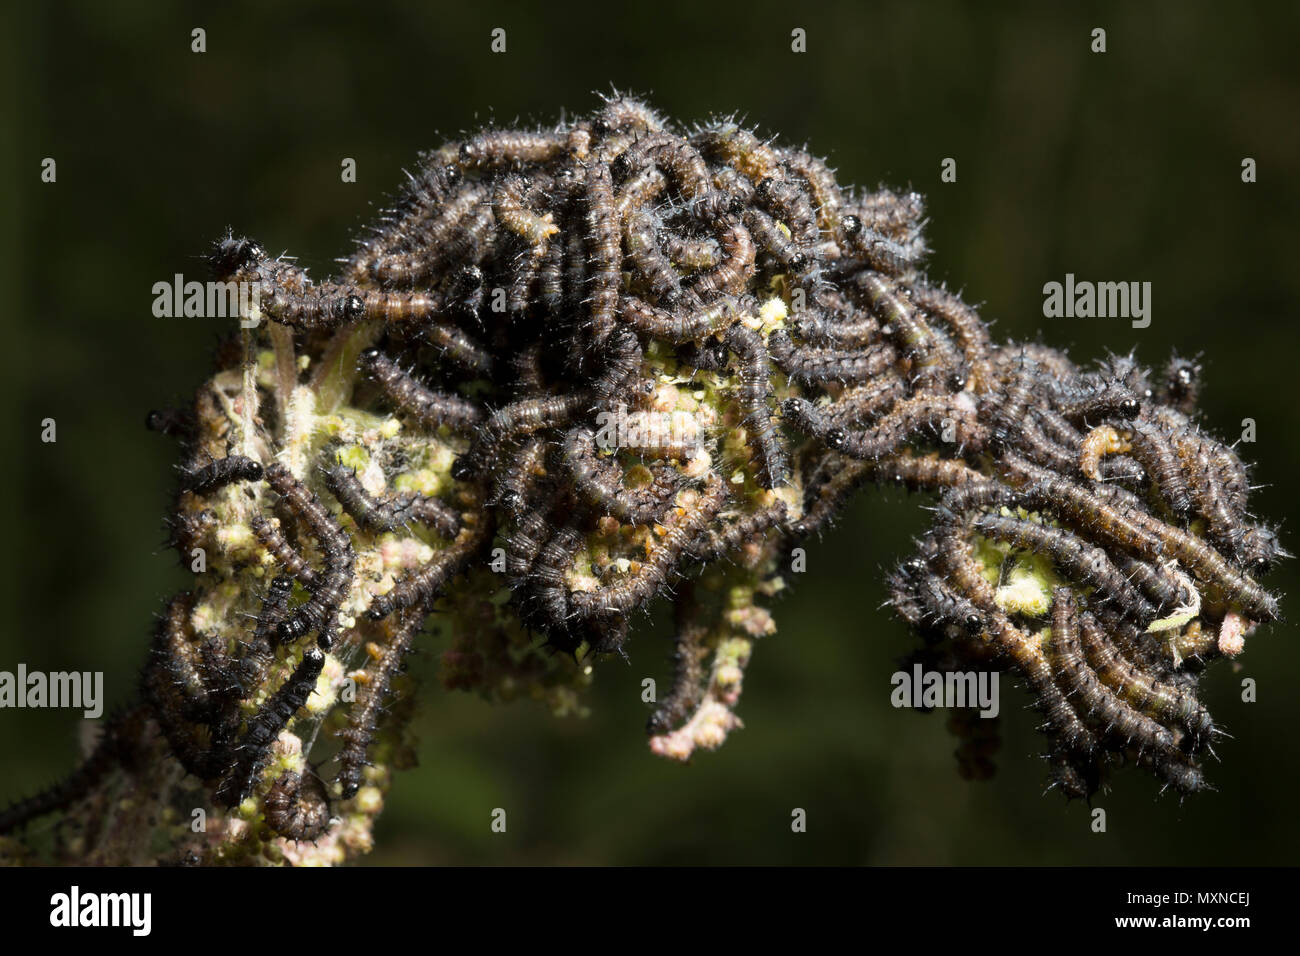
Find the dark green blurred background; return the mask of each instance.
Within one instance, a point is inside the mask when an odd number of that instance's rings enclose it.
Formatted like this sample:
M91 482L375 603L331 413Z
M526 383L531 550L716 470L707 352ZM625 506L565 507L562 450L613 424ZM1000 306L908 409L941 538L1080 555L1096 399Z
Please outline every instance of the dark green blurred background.
M9 12L5 92L12 129L5 139L4 289L6 502L0 668L103 669L112 700L130 695L156 609L186 578L160 544L174 449L141 426L146 410L184 398L207 373L214 323L151 317L151 284L200 267L195 257L229 224L325 273L418 151L485 120L543 119L593 108L595 89L631 88L686 123L729 110L828 156L845 183L911 185L928 194L933 273L963 290L1004 337L1037 337L1087 358L1132 348L1156 364L1174 348L1205 354L1205 420L1226 436L1257 419L1258 512L1288 518L1296 495L1298 245L1294 238L1300 170L1300 16L1294 3L1093 5L1086 14L1048 3L1022 9L934 3L736 5L734 14L707 2L569 12L558 2L499 9L496 4L179 4L120 1ZM654 759L645 748L639 680L667 674L665 634L640 632L631 643L632 663L599 666L590 720L556 721L529 703L499 708L425 684L419 769L399 776L371 863L878 863L882 864L1279 863L1294 861L1298 661L1294 626L1277 626L1252 638L1240 667L1215 666L1205 685L1210 708L1232 733L1208 770L1219 791L1181 803L1139 771L1116 775L1107 835L1090 834L1087 808L1042 793L1038 738L1021 692L1004 694L1006 742L992 783L961 783L941 716L890 709L888 675L912 641L885 609L881 574L924 523L919 500L868 492L810 554L810 571L777 609L780 633L758 645L740 711L747 728L687 768ZM0 797L32 789L72 763L77 721L69 711L0 714ZM1041 286L1069 272L1083 279L1152 281L1154 324L1140 332L1121 320L1043 320ZM1267 582L1295 593L1298 561ZM490 834L491 808L509 810L509 834ZM489 54L489 31L507 28L508 54ZM1240 703L1241 678L1258 679L1260 703ZM1089 53L1091 27L1108 29L1108 53ZM339 183L342 157L358 160L359 183ZM40 444L39 421L57 418L58 444ZM58 160L57 185L38 182L44 156ZM958 159L958 183L939 183L942 158ZM808 833L790 833L791 808L808 810ZM190 53L190 29L206 28L208 53ZM808 53L790 53L791 28L807 29ZM1244 156L1258 159L1259 183L1240 182ZM434 652L414 664L432 676Z

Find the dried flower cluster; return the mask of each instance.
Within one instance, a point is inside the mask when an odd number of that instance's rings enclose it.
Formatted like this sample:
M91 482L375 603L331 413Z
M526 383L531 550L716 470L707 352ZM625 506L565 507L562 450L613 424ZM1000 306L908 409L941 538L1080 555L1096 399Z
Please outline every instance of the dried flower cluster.
M142 682L147 711L175 757L218 806L237 807L244 829L193 840L193 859L229 858L232 839L270 834L290 856L297 840L337 848L337 859L363 848L391 769L411 759L401 733L406 706L389 707L406 656L429 614L450 623L443 681L501 698L530 695L572 711L592 654L624 653L630 620L665 592L676 595L676 679L648 723L654 750L680 759L726 738L754 639L775 629L757 598L777 592L790 548L831 521L855 487L870 480L938 494L939 510L917 553L889 578L895 607L927 640L920 658L939 670L1000 668L1028 681L1044 718L1055 782L1073 797L1093 794L1110 763L1132 759L1185 793L1205 786L1199 763L1216 730L1195 695L1202 666L1237 651L1253 623L1277 619L1277 602L1254 581L1282 554L1274 534L1249 516L1247 472L1238 457L1194 424L1198 368L1179 359L1154 378L1126 357L1084 371L1046 346L995 346L974 310L923 276L922 203L916 194L847 192L822 161L723 120L680 133L642 103L615 96L595 116L548 130L491 129L425 155L405 190L333 278L321 281L249 240L226 237L211 255L217 278L253 284L261 301L249 328L186 413L157 416L154 424L183 438L187 455L171 530L184 561L207 558L192 590L175 598L161 620ZM99 772L91 766L66 793L14 807L0 821L6 829L85 791ZM984 775L996 736L977 727L964 750L965 772Z

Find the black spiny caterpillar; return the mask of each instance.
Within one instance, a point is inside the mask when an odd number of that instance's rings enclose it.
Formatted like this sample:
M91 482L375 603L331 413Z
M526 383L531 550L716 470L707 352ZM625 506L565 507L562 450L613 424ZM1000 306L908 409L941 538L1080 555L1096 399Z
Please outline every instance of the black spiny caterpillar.
M427 615L450 622L443 681L500 698L528 693L570 710L592 654L625 654L630 622L657 597L673 593L677 612L676 682L648 723L654 751L680 759L726 738L754 639L775 629L759 598L775 593L788 550L829 523L859 484L882 482L936 495L937 515L914 555L889 577L893 606L926 640L916 659L942 671L997 668L1028 682L1043 718L1053 783L1070 796L1091 796L1114 764L1134 761L1183 793L1206 787L1200 764L1217 731L1195 694L1202 669L1218 656L1237 654L1251 626L1278 619L1277 601L1255 581L1284 555L1273 532L1249 515L1247 471L1234 453L1193 422L1200 369L1178 358L1154 376L1124 356L1085 371L1050 347L993 344L975 311L924 276L919 195L844 190L821 160L720 120L683 133L640 102L615 96L591 117L547 130L489 130L424 155L401 196L361 240L336 277L319 281L251 240L225 237L210 256L216 278L251 283L259 299L244 335L244 357L203 385L179 429L187 453L172 525L178 549L205 548L209 567L169 608L144 674L144 697L174 756L217 801L282 838L364 850L356 828L377 813L390 770L403 761L404 704L386 705ZM987 777L997 733L957 717L963 774ZM0 818L3 830L51 807L50 801L17 806Z

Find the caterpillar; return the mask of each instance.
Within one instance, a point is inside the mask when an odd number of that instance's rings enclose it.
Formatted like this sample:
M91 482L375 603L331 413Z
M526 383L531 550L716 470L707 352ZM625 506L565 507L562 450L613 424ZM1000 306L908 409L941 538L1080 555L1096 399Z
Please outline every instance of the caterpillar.
M304 705L314 690L325 660L323 652L315 646L308 646L294 671L248 723L248 727L237 746L233 764L214 791L214 798L228 806L235 806L248 796L267 758L270 746L278 734Z
M740 517L721 528L706 528L689 548L693 560L706 564L712 563L738 551L748 542L761 539L770 530L783 528L787 522L788 506L778 499L771 505Z
M1163 370L1160 386L1156 393L1157 402L1170 406L1184 415L1190 415L1195 411L1198 401L1202 369L1195 360L1173 356Z
M802 273L813 260L809 253L794 240L788 236L775 219L758 209L747 209L743 215L742 222L753 238L758 250L772 257L779 266L796 274Z
M291 578L295 578L310 590L320 585L320 579L318 574L286 538L280 528L263 515L257 515L250 519L250 528L259 541L276 562Z
M262 800L267 824L279 835L288 839L314 842L327 831L330 821L329 800L324 785L313 772L302 774L289 769L278 775Z
M1140 420L1132 423L1130 444L1131 452L1158 484L1161 498L1176 515L1185 515L1191 510L1192 502L1186 478L1180 466L1170 437L1154 422Z
M631 384L639 374L643 363L643 351L637 336L625 326L619 326L611 334L605 350L603 371L592 385L592 408L609 408L619 395L631 392Z
M1064 529L1040 522L993 514L980 514L971 519L970 527L975 533L1049 555L1058 567L1082 583L1096 588L1109 599L1119 602L1128 616L1144 625L1154 619L1156 612L1101 548L1087 545L1082 539Z
M221 753L213 753L206 745L205 734L198 728L210 719L206 689L195 667L189 622L194 600L192 592L182 592L170 601L155 630L148 657L141 679L142 696L152 712L160 716L159 726L173 753L188 772L202 778L214 777L222 759Z
M371 281L390 288L412 287L417 283L441 278L448 262L453 260L451 254L453 248L463 252L477 248L480 252L495 220L490 205L490 194L483 186L470 182L443 204L434 218L409 226L407 241L398 247L371 258L366 270Z
M647 720L646 731L649 735L666 733L680 724L698 707L704 692L703 684L706 676L705 663L708 653L705 641L709 630L702 620L703 614L692 583L686 582L674 602L674 624L673 677L670 692L665 695Z
M202 494L206 494L237 481L259 481L263 476L263 469L260 463L240 455L232 455L214 461L203 467L185 472L181 479L181 490Z
M486 375L491 373L493 366L493 359L485 347L462 329L452 326L439 323L427 323L421 327L420 332L423 339L435 347L441 357L469 372Z
M929 380L938 370L938 366L946 357L933 332L913 307L901 297L882 275L873 271L856 274L854 281L866 298L868 304L878 317L886 322L885 332L904 354L911 356L919 374Z
M1180 723L1199 739L1208 739L1217 732L1211 717L1203 705L1187 690L1142 674L1116 650L1094 618L1089 616L1082 619L1081 636L1088 663L1096 672L1099 679L1140 711L1160 720Z
M589 500L606 514L612 515L630 524L640 524L654 521L663 515L681 483L672 477L675 473L668 470L661 471L652 484L639 491L632 491L624 485L622 469L614 462L602 460L597 453L594 431L584 426L577 426L566 433L561 452L564 466L571 477L578 493Z
M145 709L139 707L110 715L106 718L97 742L89 755L66 777L54 785L28 798L14 802L0 811L0 834L7 834L23 826L33 819L67 807L84 797L121 761L145 715Z
M820 232L812 201L805 185L797 184L789 174L789 170L780 164L756 184L755 196L759 203L765 206L777 220L785 223L790 230L796 242L802 245L810 245L818 240Z
M245 689L240 698L247 699L253 689L262 683L273 661L273 643L278 637L278 626L286 616L295 578L289 574L278 574L272 580L263 599L250 641L243 649L238 665L241 686Z
M1112 735L1128 744L1137 739L1140 748L1166 754L1175 750L1176 742L1172 733L1156 721L1147 717L1110 693L1083 659L1079 636L1078 613L1069 588L1059 588L1053 594L1052 649L1059 667L1058 684L1067 697L1076 697L1089 722L1100 728L1103 734Z
M892 348L882 344L855 351L832 349L804 348L796 349L788 334L778 330L769 336L768 347L774 361L794 380L809 383L838 382L844 384L865 384L873 382L889 369L895 359Z
M744 311L742 304L735 298L724 296L704 307L675 312L655 307L634 296L626 296L623 300L624 318L639 332L678 344L694 342L709 335L723 331Z
M544 464L548 446L542 439L534 437L524 441L514 453L507 467L503 469L495 483L490 503L502 509L510 519L518 519L529 504L537 476L545 473Z
M384 698L389 693L392 679L411 649L411 645L423 622L423 615L412 613L400 622L394 622L393 631L387 642L378 652L370 667L365 670L366 680L360 681L356 699L348 711L348 726L338 733L343 745L338 755L339 767L337 779L342 797L349 800L359 789L368 751L373 742Z
M424 428L435 429L443 425L462 431L478 425L484 417L479 406L458 396L434 391L419 383L379 349L371 346L359 355L359 364L363 372L376 381L392 404Z
M535 132L505 129L484 131L461 144L459 154L463 165L479 167L503 165L516 166L545 162L554 158L567 148L567 139L557 132Z
M664 231L656 235L656 241L660 243L664 253L672 263L687 271L711 270L717 267L721 258L721 250L717 241L712 237L694 237L677 233Z
M321 472L327 487L360 526L372 532L392 531L413 521L429 525L444 537L454 538L460 528L460 520L456 511L433 497L414 494L391 495L383 499L376 499L367 492L351 468L337 463L332 466L322 465Z
M574 518L569 523L554 532L539 550L529 570L525 593L516 592L526 613L537 616L551 628L563 635L568 625L570 605L567 572L572 564L573 558L584 539Z
M587 319L593 349L599 349L613 330L621 276L621 232L615 216L612 180L607 166L599 165L587 170L584 180L584 200L589 261L593 267L587 273L586 301L588 305Z
M823 346L838 346L844 348L860 348L869 344L878 343L881 336L881 327L877 318L868 311L849 317L844 314L849 308L846 304L843 310L818 309L814 308L796 312L789 321L789 325L794 334L809 344Z
M726 499L726 489L721 480L714 475L676 522L670 526L641 567L623 580L586 591L577 591L570 594L568 602L570 613L578 619L624 615L662 588L692 541L721 509Z
M399 250L408 250L420 240L423 226L434 218L463 180L463 173L457 164L434 161L421 164L415 174L407 172L407 184L395 204L384 210L379 221L371 227L359 243L357 251L344 262L344 274L353 282L361 283L374 278L373 270L378 260Z
M517 437L530 435L541 430L567 424L577 415L590 407L592 395L583 392L557 396L552 396L524 399L502 407L491 414L469 450L456 461L452 475L460 480L472 478L484 467L499 460L503 445Z
M787 483L789 467L784 441L773 421L768 405L770 384L767 373L767 349L758 333L742 324L733 324L725 331L724 342L738 358L740 385L738 400L742 409L752 448L756 452L759 465L759 480L768 488L775 488Z
M296 640L312 630L320 630L328 621L351 587L355 554L350 537L329 514L317 496L282 465L276 464L266 468L266 479L302 523L308 527L316 537L326 561L326 568L311 588L311 597L277 627L281 642Z
M192 411L182 409L168 408L159 410L151 410L146 417L145 424L147 429L161 434L188 442L193 439L196 423Z
M394 586L388 593L375 597L366 615L372 620L378 620L398 610L414 607L424 607L437 597L450 579L461 572L477 556L479 551L490 539L485 521L462 527L454 541L436 554L421 568Z
M704 302L721 295L739 295L752 277L755 266L756 248L748 231L741 222L730 217L720 222L720 230L716 236L721 258L717 265L710 269L696 274L688 283L690 290Z
M906 442L928 433L934 438L941 438L949 425L956 444L963 450L978 451L987 442L986 431L971 415L969 409L946 397L923 395L899 402L872 427L864 430L851 430L830 424L822 413L805 398L788 398L782 405L783 416L802 432L819 439L830 449L860 460L881 458L894 453Z
M626 216L624 230L624 240L635 280L642 284L651 296L670 305L676 303L682 295L681 278L669 259L659 247L655 237L660 227L653 212L635 211Z

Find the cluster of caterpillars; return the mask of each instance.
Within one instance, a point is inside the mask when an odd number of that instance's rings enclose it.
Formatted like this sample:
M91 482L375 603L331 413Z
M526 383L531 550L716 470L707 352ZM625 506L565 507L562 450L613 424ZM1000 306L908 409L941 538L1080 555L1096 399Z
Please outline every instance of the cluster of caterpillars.
M995 385L976 397L964 426L948 423L963 437L962 466L948 459L944 476L914 472L900 479L906 485L939 492L936 520L916 554L889 578L893 604L929 641L917 658L943 670L975 669L999 661L1023 675L1035 696L1050 743L1053 784L1071 796L1088 797L1103 784L1109 765L1127 759L1149 768L1167 784L1186 794L1207 786L1198 758L1211 749L1217 729L1196 696L1199 673L1215 657L1240 653L1243 636L1258 622L1278 620L1277 600L1254 581L1284 555L1274 531L1252 519L1246 507L1248 479L1239 457L1192 422L1198 373L1195 363L1175 358L1155 381L1129 359L1112 358L1094 372L1080 372L1059 352L1038 347L1002 347L987 356ZM1025 590L1026 556L1042 558L1050 568ZM862 480L895 467L873 459L855 467Z
M1283 553L1273 532L1250 517L1246 470L1236 455L1194 422L1199 367L1176 359L1155 379L1127 357L1085 371L1044 345L995 345L976 311L923 275L922 199L915 194L844 190L821 159L762 139L729 119L681 132L641 102L614 95L593 116L549 129L489 129L424 155L396 203L379 217L334 278L315 281L295 262L231 235L211 255L217 278L253 284L263 322L253 344L278 343L278 390L257 380L281 434L295 407L289 394L346 365L354 410L398 420L404 435L454 448L448 488L436 494L370 492L334 445L249 442L249 426L204 429L178 416L155 415L154 426L183 434L191 448L174 529L181 551L220 532L202 499L235 491L249 499L248 528L274 569L259 612L239 645L200 639L182 594L164 616L145 677L145 693L178 758L229 805L261 788L268 820L292 838L312 838L327 825L327 802L355 794L391 681L420 626L461 573L504 552L502 585L518 622L564 653L623 653L630 619L662 594L677 593L677 683L648 723L656 736L682 726L704 694L708 606L691 582L701 566L736 565L770 576L790 548L831 521L854 489L868 480L936 494L934 527L889 581L895 607L927 640L921 655L939 669L1000 668L1022 676L1042 711L1054 781L1073 797L1093 794L1109 764L1130 758L1185 793L1206 785L1198 761L1217 731L1195 696L1199 670L1216 655L1234 653L1252 624L1278 619L1277 601L1255 582ZM271 743L301 709L337 641L371 647L362 691L351 709L331 786L296 768L270 780L262 772ZM380 587L357 571L362 538L415 525L440 543L422 563ZM1040 561L1038 604L1006 581ZM656 420L690 426L628 435L608 424ZM980 729L966 761L984 774L992 735ZM192 419L223 418L212 389L200 393ZM324 370L308 382L292 356ZM382 475L390 488L410 447ZM228 395L224 421L247 415ZM350 617L339 606L359 594L363 607Z

